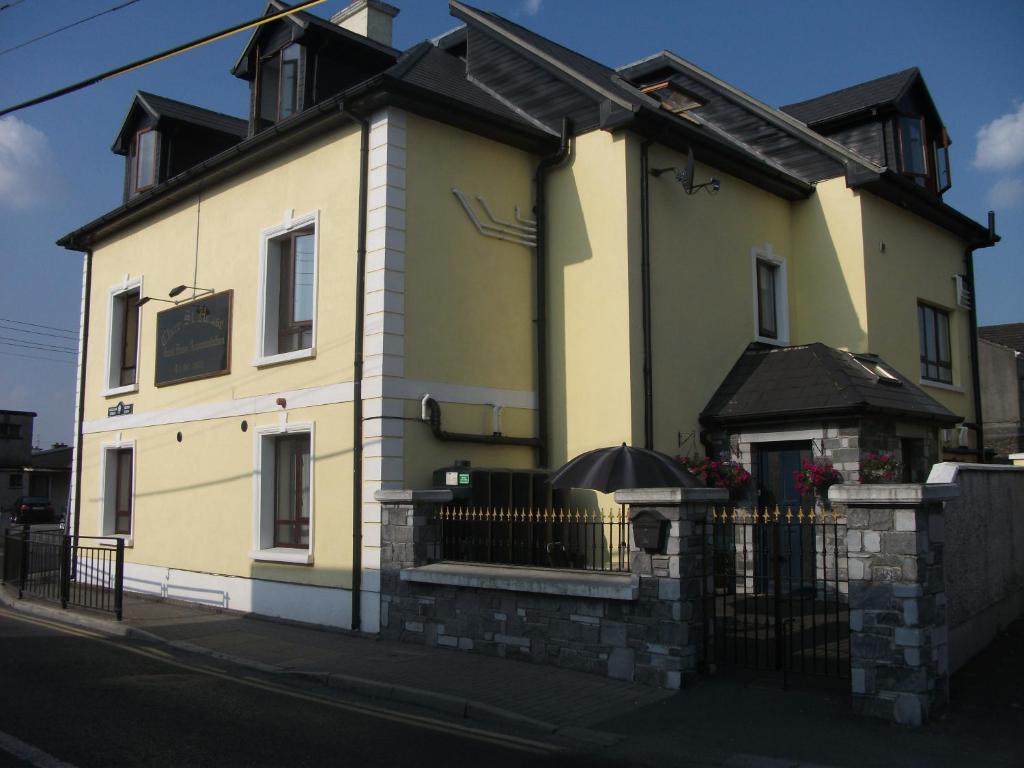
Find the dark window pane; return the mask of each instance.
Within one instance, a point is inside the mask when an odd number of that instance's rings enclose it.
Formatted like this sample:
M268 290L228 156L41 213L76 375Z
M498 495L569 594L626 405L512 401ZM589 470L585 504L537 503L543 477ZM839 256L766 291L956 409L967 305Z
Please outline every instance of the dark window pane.
M136 380L136 365L138 350L139 302L139 292L132 292L123 296L124 312L121 352L121 363L120 382L122 386L134 384Z
M923 127L921 118L911 117L902 117L900 121L900 137L903 172L918 175L927 175L927 165L925 157Z
M918 307L919 327L919 336L921 347L921 372L922 378L945 383L952 383L952 363L948 313L921 303Z
M310 483L310 438L308 434L276 438L275 453L275 502L274 545L282 547L297 547L308 546Z
M936 171L938 190L941 193L947 190L951 187L951 177L949 163L948 148L936 145L935 152Z
M279 118L283 119L295 113L298 107L298 73L300 48L296 43L284 49L281 54Z
M143 189L156 184L156 153L157 135L155 131L149 130L138 134L137 139L138 144L136 170L136 189Z
M275 55L261 62L258 85L259 89L259 109L260 127L265 127L276 122L277 118L280 69L280 58Z
M114 528L114 533L127 535L131 533L132 502L132 463L133 455L131 449L123 449L115 452L116 472L114 493L115 497L114 509L115 513Z
M763 261L757 261L758 314L759 335L769 338L777 338L778 334L777 322L776 281L778 267Z

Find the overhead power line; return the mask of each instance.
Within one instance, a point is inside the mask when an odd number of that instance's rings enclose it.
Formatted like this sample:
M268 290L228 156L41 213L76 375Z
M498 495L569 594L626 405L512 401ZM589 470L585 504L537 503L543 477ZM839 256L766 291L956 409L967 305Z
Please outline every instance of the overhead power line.
M56 331L60 331L73 334L77 336L79 330L75 329L68 329L24 321L11 318L0 317L0 321L37 328L41 328Z
M128 0L128 1L108 9L89 16L33 38L19 44L0 51L0 56L27 46L34 43L99 17L119 10L139 2L141 0Z
M297 5L272 14L260 17L181 45L158 54L153 55L57 90L1 110L0 117L28 107L44 103L83 89L95 84L169 58L249 29L254 28L322 3L327 0L306 0Z
M6 3L0 4L0 11L3 11L18 5L25 1L23 0L9 0L11 1Z
M77 335L73 336L62 333L55 333L25 329L10 325L0 320L0 329L19 333L50 337L66 341L77 341Z
M0 356L11 357L50 362L68 365L77 365L76 361L67 359L54 358L42 356L28 355L0 350Z
M64 347L9 337L0 336L0 345L37 349L43 351L59 352L70 354L77 354L78 350Z

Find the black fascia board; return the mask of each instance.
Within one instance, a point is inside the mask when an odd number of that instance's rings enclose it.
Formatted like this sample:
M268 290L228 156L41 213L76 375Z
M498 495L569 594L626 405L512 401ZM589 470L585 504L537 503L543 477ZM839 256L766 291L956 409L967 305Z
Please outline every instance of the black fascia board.
M987 228L934 196L901 174L888 168L879 173L873 173L866 170L848 168L846 178L847 186L852 189L862 189L920 216L966 241L969 246L983 247L993 245L1002 239L997 235L992 237Z
M665 116L643 106L630 123L619 123L619 127L627 127L644 137L674 149L685 152L692 147L699 161L750 183L787 200L800 200L809 198L814 192L814 185L778 170L723 143L704 133L698 125L691 126L683 121L667 122Z
M701 413L698 419L702 426L709 428L743 425L762 425L799 421L808 421L823 418L833 419L840 418L859 418L875 415L926 422L949 426L962 422L964 417L953 414L949 416L910 411L903 409L890 409L860 404L808 409L799 409L751 414L740 414L733 416L718 416L713 414Z
M70 250L85 251L100 239L123 229L142 218L249 167L273 157L348 120L341 112L343 106L362 113L384 105L405 106L416 113L493 137L527 151L543 154L558 146L558 138L526 125L516 126L491 114L436 93L381 74L367 80L255 135L167 180L59 239L56 244Z

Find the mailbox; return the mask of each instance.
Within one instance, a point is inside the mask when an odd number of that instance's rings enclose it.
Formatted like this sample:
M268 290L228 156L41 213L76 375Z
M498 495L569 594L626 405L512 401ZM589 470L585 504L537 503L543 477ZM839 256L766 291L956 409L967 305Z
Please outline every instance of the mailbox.
M661 512L653 508L633 508L630 512L630 517L635 545L649 553L655 553L660 551L663 546L665 525L668 521L667 517Z

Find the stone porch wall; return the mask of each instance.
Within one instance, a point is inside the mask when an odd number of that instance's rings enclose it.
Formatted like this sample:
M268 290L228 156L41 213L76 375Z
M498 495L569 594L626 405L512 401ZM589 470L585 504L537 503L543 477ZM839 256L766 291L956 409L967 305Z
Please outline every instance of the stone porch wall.
M431 519L436 505L445 502L444 491L379 491L377 497L382 504L381 631L385 636L405 641L564 667L674 690L697 673L702 633L701 577L703 550L697 523L706 519L709 503L724 500L725 492L712 489L618 492L616 501L630 505L631 516L641 509L655 510L666 519L662 549L651 554L636 548L631 534L630 573L602 573L442 562Z

